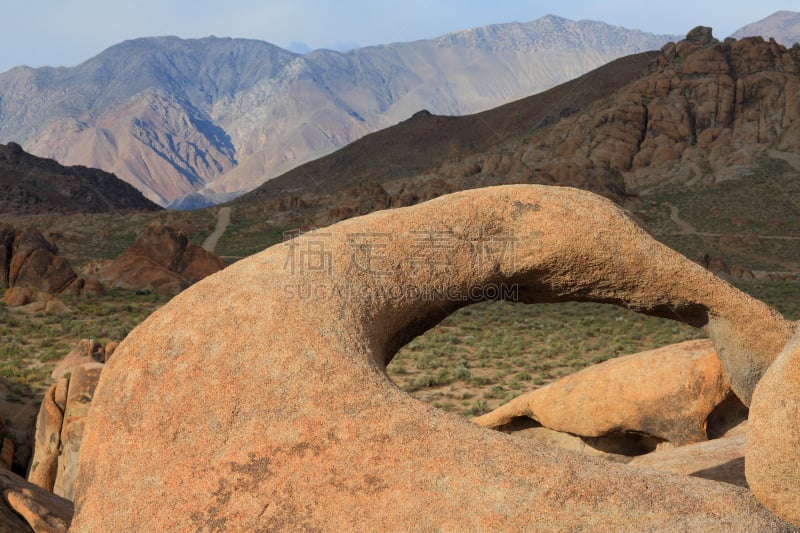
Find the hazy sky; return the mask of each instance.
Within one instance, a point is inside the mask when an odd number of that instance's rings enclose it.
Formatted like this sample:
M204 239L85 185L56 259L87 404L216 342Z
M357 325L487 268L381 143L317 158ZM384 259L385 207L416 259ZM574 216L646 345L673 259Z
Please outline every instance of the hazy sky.
M357 2L352 0L119 0L0 0L0 73L18 65L38 66L73 66L124 40L143 36L172 35L187 38L210 36L255 38L300 52L304 47L344 49L361 46L434 37L452 31L489 24L533 20L549 13L575 20L588 19L655 33L682 34L697 25L713 26L716 37L725 37L743 26L781 10L800 11L798 0L653 0L646 2L630 0L370 0Z

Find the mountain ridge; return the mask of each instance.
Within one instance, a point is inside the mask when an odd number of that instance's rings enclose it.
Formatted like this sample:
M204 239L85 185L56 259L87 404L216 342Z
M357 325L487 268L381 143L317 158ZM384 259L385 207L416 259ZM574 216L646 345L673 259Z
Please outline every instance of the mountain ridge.
M148 200L137 190L129 184L101 170L82 166L65 167L53 160L40 158L27 153L16 142L0 146L0 210L6 215L15 215L51 213L95 213L132 210L153 211L162 209Z
M773 38L779 43L789 47L800 41L800 13L783 10L775 13L758 21L747 25L733 33L731 37L738 39L753 36L761 36L766 39Z
M117 44L75 67L34 69L18 67L0 75L0 140L18 141L28 151L70 164L79 163L108 169L143 191L151 199L165 206L193 193L221 199L248 189L299 164L325 154L368 133L404 120L423 108L438 114L456 115L480 111L547 88L622 55L660 46L674 36L658 36L598 23L549 16L533 21L466 30L432 39L362 48L344 52L316 50L301 56L262 41L212 37L185 40L174 37L140 38Z

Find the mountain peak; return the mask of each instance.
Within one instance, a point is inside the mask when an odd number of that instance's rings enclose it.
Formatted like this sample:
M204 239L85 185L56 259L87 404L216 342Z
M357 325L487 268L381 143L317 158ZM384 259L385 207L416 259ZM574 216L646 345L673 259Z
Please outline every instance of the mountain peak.
M680 36L670 35L656 35L636 30L631 30L597 21L586 20L576 21L554 15L547 15L529 22L516 22L484 26L451 33L435 39L438 44L473 47L496 51L505 50L523 51L544 50L568 50L597 49L608 51L620 46L631 46L631 53L653 49L670 40L677 40Z
M739 39L752 36L761 36L766 39L773 38L779 43L786 46L790 46L797 42L800 34L800 13L792 11L778 11L767 17L754 23L747 25L735 32L730 36Z

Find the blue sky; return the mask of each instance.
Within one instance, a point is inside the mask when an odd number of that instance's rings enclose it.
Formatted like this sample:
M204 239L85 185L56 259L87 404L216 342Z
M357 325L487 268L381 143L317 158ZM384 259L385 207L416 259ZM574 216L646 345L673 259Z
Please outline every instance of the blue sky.
M350 47L429 38L456 30L489 24L533 20L549 13L576 20L589 19L656 33L683 34L696 25L711 25L717 37L725 37L739 28L781 10L800 11L798 1L748 0L678 0L645 2L630 0L559 0L374 0L357 2L352 0L215 0L0 0L2 27L0 34L0 73L20 64L32 66L73 66L124 40L143 36L172 35L189 38L209 36L255 38L298 50L304 47L344 49Z

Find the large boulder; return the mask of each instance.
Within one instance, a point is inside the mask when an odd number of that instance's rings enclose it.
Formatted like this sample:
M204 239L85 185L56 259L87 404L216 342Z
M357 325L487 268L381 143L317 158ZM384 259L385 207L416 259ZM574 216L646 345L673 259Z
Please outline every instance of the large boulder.
M16 230L8 224L0 224L0 288L18 287L31 289L35 292L54 294L60 293L78 295L89 295L102 294L103 289L95 279L87 279L77 275L64 256L60 255L56 246L45 238L41 233L33 229Z
M709 331L735 391L749 401L751 388L787 342L793 326L764 304L745 295L700 266L653 240L610 201L580 190L534 186L508 186L461 192L412 207L378 212L305 234L234 264L176 296L128 335L105 366L87 419L79 460L73 531L316 530L658 530L753 531L792 530L791 526L767 511L747 490L727 484L633 468L560 450L491 431L417 401L391 383L384 369L399 348L458 308L490 293L523 302L603 301L686 322Z
M751 406L750 429L747 436L745 468L747 479L754 494L769 508L780 516L796 524L800 524L800 323L798 323L798 332L768 370L756 388Z
M17 232L13 244L8 277L10 286L25 286L32 287L51 294L62 292L78 277L65 258L59 254L57 248L37 231L30 229L25 229Z
M223 268L224 264L220 257L190 242L184 233L177 228L167 225L151 225L144 230L130 247L112 262L101 269L98 274L99 280L111 286L132 290L141 290L164 295L176 294L190 285Z
M694 340L646 352L613 359L588 368L518 397L497 409L472 420L482 426L497 429L520 417L527 417L550 429L587 437L600 437L616 433L644 434L678 446L707 440L707 421L710 415L732 393L712 344L707 340Z

